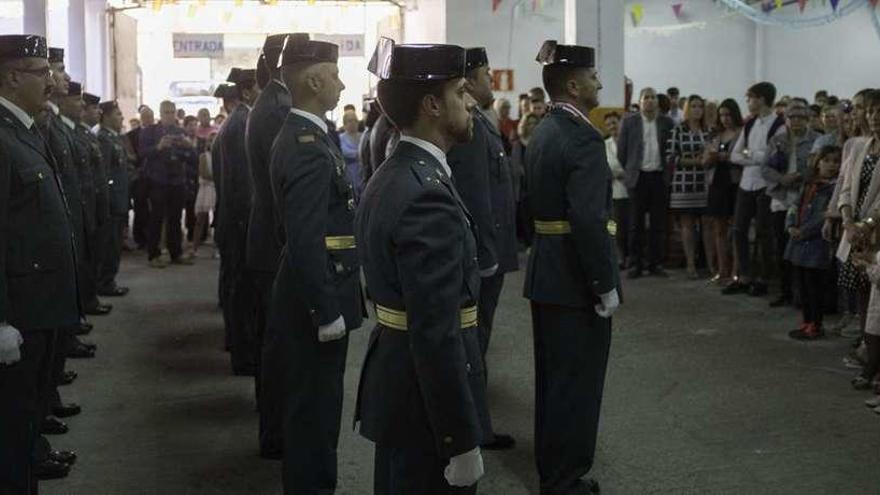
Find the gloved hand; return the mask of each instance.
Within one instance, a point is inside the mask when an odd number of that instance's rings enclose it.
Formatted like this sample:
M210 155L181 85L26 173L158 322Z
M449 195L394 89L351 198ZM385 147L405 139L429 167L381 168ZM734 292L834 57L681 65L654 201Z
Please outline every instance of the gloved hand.
M336 320L329 324L325 325L319 326L318 331L318 336L319 342L325 343L343 338L346 334L346 325L343 316L339 316Z
M595 310L600 317L606 318L610 318L618 308L620 304L617 288L616 288L609 292L600 295L601 303L595 306Z
M16 363L21 359L20 346L23 342L23 338L16 328L3 321L0 325L0 364L9 365Z
M484 467L482 457L478 446L472 450L462 454L452 457L444 472L445 479L450 486L459 487L467 487L472 485L478 481L484 473Z

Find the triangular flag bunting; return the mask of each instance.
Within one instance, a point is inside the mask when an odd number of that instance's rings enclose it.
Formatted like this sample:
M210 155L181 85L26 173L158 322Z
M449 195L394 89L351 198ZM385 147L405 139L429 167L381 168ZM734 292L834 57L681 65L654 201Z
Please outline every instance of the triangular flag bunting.
M775 8L777 9L781 9L784 7L783 0L775 0Z
M831 0L832 9L835 11L836 11L839 4L840 0Z
M873 7L874 6L876 8L880 2L880 0L869 0Z
M805 9L808 0L798 0L800 11L801 12L803 12Z
M495 12L498 8L502 1L503 0L492 0L492 11Z
M683 4L681 3L676 3L672 5L672 8L676 17L676 18L680 18L682 13Z
M635 26L638 26L642 20L644 16L644 9L643 5L639 3L640 4L634 4L631 10L632 19Z

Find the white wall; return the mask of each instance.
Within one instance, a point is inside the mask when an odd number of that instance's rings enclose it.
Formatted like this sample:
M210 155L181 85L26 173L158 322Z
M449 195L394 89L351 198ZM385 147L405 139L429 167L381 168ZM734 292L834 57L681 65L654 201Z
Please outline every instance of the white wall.
M564 38L564 0L544 0L542 11L531 13L531 1L504 0L496 12L492 12L490 1L458 0L446 0L446 16L451 22L447 22L446 42L466 46L486 46L491 67L498 69L514 69L514 92L496 94L496 98L507 97L516 106L516 96L535 86L541 86L541 68L534 60L543 40L556 39L562 42ZM519 4L523 4L525 8L515 8Z
M674 85L679 87L684 95L695 93L714 99L733 97L741 101L748 86L760 79L766 79L777 85L780 95L786 94L804 96L811 100L815 90L826 89L841 96L849 96L865 86L880 86L880 39L873 26L867 11L861 10L826 26L797 30L788 30L775 26L758 27L750 20L730 14L710 0L694 0L684 3L685 18L680 21L675 18L669 0L627 0L627 13L634 3L643 3L645 16L639 28L634 28L627 14L625 58L626 73L634 82L636 93L642 87L650 85L662 90ZM756 43L759 38L758 31L763 29L760 58L756 60Z
M403 40L397 40L403 43L446 43L446 0L417 0L404 12Z

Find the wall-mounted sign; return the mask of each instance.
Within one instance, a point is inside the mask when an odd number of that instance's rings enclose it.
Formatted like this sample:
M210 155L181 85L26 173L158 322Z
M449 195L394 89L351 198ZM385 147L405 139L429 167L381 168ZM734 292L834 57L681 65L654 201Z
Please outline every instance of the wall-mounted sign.
M514 91L514 71L511 69L492 69L493 85L493 91Z
M365 53L364 44L364 34L358 34L326 35L320 34L313 34L312 39L320 41L330 42L339 45L339 57L363 57Z
M175 58L223 58L224 54L224 34L202 34L180 33L173 33L173 50Z

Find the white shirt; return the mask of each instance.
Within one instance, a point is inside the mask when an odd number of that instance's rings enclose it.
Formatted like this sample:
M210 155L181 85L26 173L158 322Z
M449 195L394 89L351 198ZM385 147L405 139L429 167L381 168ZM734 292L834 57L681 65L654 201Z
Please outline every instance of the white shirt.
M768 187L762 175L761 168L767 159L768 132L778 116L774 113L770 113L766 117L757 117L748 136L749 146L748 150L745 149L745 133L741 133L731 153L731 162L743 166L743 172L739 187L745 191L755 191ZM785 132L785 127L781 126L778 132Z
M75 130L76 125L73 121L63 115L60 115L60 118L64 124L72 130Z
M291 108L290 112L307 119L314 123L317 126L326 134L328 133L328 126L326 122L321 118L309 112L304 111L300 109L295 108Z
M615 137L610 137L605 140L607 159L609 167L612 172L613 181L612 186L613 199L628 199L628 193L624 182L616 177L616 174L622 173L624 170L617 157L617 145Z
M12 113L26 128L30 130L34 122L34 119L22 109L10 101L0 96L0 104Z
M110 127L99 126L99 129L103 129L109 133L112 137L116 137L120 134L118 133L112 129L108 128Z
M641 171L648 172L654 172L662 170L661 158L658 139L657 128L657 119L649 120L642 115L643 131L644 154L641 167Z
M50 110L54 115L58 116L60 112L59 108L55 103L50 100L48 102L47 100L47 105Z
M451 177L452 173L447 161L446 154L438 147L434 144L416 137L405 135L401 135L400 142L407 142L420 147L432 155L441 165L448 178Z

